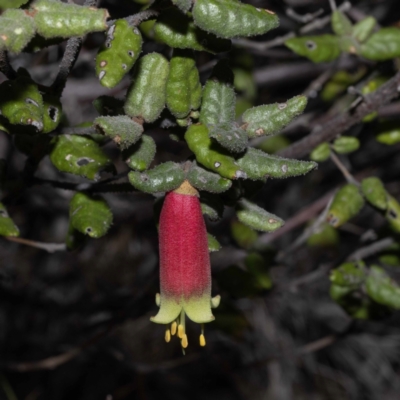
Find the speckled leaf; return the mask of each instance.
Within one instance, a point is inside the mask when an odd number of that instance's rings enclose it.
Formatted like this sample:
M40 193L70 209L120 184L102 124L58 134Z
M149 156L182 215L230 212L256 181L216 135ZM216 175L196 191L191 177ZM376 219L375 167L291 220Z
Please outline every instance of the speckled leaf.
M386 210L388 201L387 193L382 182L379 178L375 177L370 177L362 180L361 185L362 192L367 201L374 206L382 210Z
M180 186L185 179L185 175L183 169L179 164L170 161L165 163L164 163L157 166L152 169L142 173L135 171L131 171L128 176L131 184L138 190L148 193L155 193L172 191Z
M43 99L36 84L29 78L25 76L21 76L16 79L5 81L0 85L0 112L12 125L31 125L38 131L42 131L43 127Z
M223 178L218 174L208 171L199 166L194 162L191 167L187 175L187 179L188 179L192 186L196 187L198 190L202 190L207 191L213 193L221 193L226 191L231 187L232 183L229 179Z
M359 188L353 184L347 184L340 189L335 195L328 211L327 217L327 221L333 226L337 228L358 214L362 208L364 204L364 199L360 192Z
M378 303L389 307L396 310L400 309L400 288L396 282L390 278L390 276L381 268L377 266L371 266L369 275L366 281L366 289L367 293L374 301Z
M34 18L38 33L45 38L82 36L90 32L104 31L107 27L106 21L109 15L106 9L97 9L94 7L86 7L69 3L64 3L54 0L36 0L32 6L32 14L34 14Z
M218 38L214 35L204 31L195 25L191 19L176 9L169 9L161 14L154 27L155 34L157 39L174 48L187 49L191 49L201 51L207 51L211 53L215 53L229 51L231 46L230 40Z
M140 59L135 68L135 73L133 78L133 82L128 92L127 98L124 107L125 111L129 116L142 118L147 122L154 122L160 115L165 105L166 97L166 84L169 72L169 63L160 53L150 53Z
M316 163L312 161L304 161L282 158L278 156L268 154L260 150L252 148L248 148L246 154L237 160L237 164L247 175L249 179L257 180L261 180L266 177L281 178L303 175L318 167Z
M383 28L378 31L371 36L365 43L361 45L361 55L366 58L370 60L379 61L383 61L391 59L400 56L400 29L393 27L389 27L387 28Z
M23 5L27 3L30 0L0 0L0 11L5 10L9 8L18 8Z
M50 158L54 166L60 171L82 176L94 180L98 180L100 172L104 170L114 171L114 167L111 161L93 139L85 136L75 135L63 135L55 137L54 141L54 147L51 152Z
M339 38L333 35L325 34L326 35L312 36L306 36L293 38L286 40L284 44L297 54L308 58L315 63L332 61L338 58L340 54L340 47Z
M271 232L283 226L284 222L283 220L275 215L270 213L253 203L245 199L241 199L238 203L236 209L236 213L239 220L241 222L249 227L258 231Z
M112 223L113 217L112 213L106 201L98 196L93 196L83 193L76 193L70 203L70 220L72 227L80 232L93 238L99 238L105 235L109 229Z
M119 116L105 116L99 117L94 120L93 124L98 130L118 144L122 150L126 149L130 146L137 142L140 138L143 131L143 126L134 121L126 115Z
M166 86L166 102L167 106L173 115L177 118L183 118L187 117L191 110L197 110L200 106L202 93L202 89L199 78L199 75L193 53L190 51L175 50L173 56L170 61L170 67L169 74Z
M339 10L335 10L332 14L331 19L332 29L336 35L342 36L345 35L349 35L351 34L353 30L351 21L348 19L346 15Z
M139 141L132 146L127 149L123 151L123 158L130 168L135 170L142 171L148 169L155 156L156 152L156 144L154 140L150 136L146 135L142 135Z
M355 39L359 42L361 43L367 40L368 38L372 33L377 23L376 19L371 16L369 16L354 25L352 34Z
M303 112L307 104L307 97L303 96L297 96L284 103L278 103L254 107L246 111L243 115L242 119L245 124L244 128L245 128L250 138L258 137L258 136L275 134L279 132L292 121L292 120Z
M236 164L234 159L225 152L220 146L215 143L213 143L206 126L201 124L191 125L185 133L185 139L190 149L195 154L197 162L209 169L228 179L245 178L246 176Z
M237 36L245 37L263 34L279 26L279 20L277 16L274 12L260 8L256 8L248 4L245 4L235 0L196 0L192 11L194 20L197 26L207 31L215 34L219 37L228 38L239 37Z
M3 236L19 236L19 230L17 226L15 225L13 221L9 216L5 207L1 202L0 205L0 235Z
M99 78L101 84L108 88L114 88L130 70L138 58L140 54L142 46L142 39L139 29L130 27L126 20L120 19L107 30L106 41L99 50L96 59L96 74Z
M22 10L13 9L9 9L0 16L0 25L1 29L0 34L0 50L7 50L16 53L20 53L34 36L35 32L35 25L33 19ZM1 10L1 3L0 8Z
M190 9L192 7L193 1L191 0L172 0L172 3L178 7L182 12L187 13Z
M211 194L206 192L201 192L200 197L201 207L203 215L207 215L211 221L217 221L221 219L223 215L224 209L224 204L220 197L221 196Z
M42 133L48 133L53 131L57 128L61 121L62 115L62 106L59 98L60 97L48 94L43 94L43 128Z

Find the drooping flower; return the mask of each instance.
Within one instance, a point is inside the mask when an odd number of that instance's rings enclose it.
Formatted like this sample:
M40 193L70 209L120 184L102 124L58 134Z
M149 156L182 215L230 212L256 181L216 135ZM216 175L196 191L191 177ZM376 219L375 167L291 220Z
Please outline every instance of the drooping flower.
M218 306L220 297L211 298L211 276L210 261L206 228L197 191L188 181L184 181L180 187L166 195L160 217L159 228L160 276L161 293L156 295L156 302L160 307L158 314L150 320L154 322L168 325L164 339L169 342L173 334L177 333L183 348L187 347L188 341L185 329L185 315L194 322L202 324L213 321L215 319L210 308ZM200 345L205 346L204 328L203 324L200 336Z

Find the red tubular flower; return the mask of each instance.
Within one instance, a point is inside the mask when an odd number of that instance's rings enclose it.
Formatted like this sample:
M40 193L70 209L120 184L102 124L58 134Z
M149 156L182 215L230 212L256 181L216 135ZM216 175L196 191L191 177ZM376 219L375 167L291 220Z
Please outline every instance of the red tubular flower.
M172 324L171 329L167 328L165 338L168 343L171 336L177 332L183 348L187 348L188 342L185 330L185 314L194 322L203 324L215 320L210 307L216 307L219 302L219 296L211 300L211 271L206 228L197 191L186 180L178 189L166 195L160 218L159 231L160 271L161 295L156 296L156 302L160 307L158 314L150 319L154 322L162 324ZM205 345L203 328L200 337L200 345Z

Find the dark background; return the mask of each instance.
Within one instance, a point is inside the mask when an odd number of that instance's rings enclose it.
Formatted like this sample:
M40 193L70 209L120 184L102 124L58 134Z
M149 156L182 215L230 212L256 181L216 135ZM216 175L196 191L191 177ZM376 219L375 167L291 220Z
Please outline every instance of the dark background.
M44 250L0 239L0 398L10 400L182 399L277 400L344 400L349 399L392 400L399 399L400 321L398 312L374 321L353 321L329 296L329 270L338 265L353 251L369 243L365 233L371 231L375 236L385 229L385 220L368 208L339 231L339 244L326 248L310 247L304 244L294 249L289 247L301 233L305 223L315 218L326 202L326 194L346 181L332 162L328 161L307 176L279 181L268 181L255 199L257 203L286 220L288 228L279 235L262 236L262 248L274 285L268 292L241 288L241 282L227 284L227 267L235 265L241 268L248 251L238 246L231 236L232 209L227 208L221 221L207 224L224 248L211 256L213 272L213 294L222 294L223 303L215 313L217 321L206 326L207 347L199 348L197 341L200 327L188 321L189 348L183 357L178 340L164 343L164 327L150 323L149 317L156 313L155 294L159 290L158 273L157 232L153 215L154 197L144 194L104 194L114 213L114 225L104 238L89 241L81 251L48 253ZM256 104L279 102L308 90L311 83L331 66L315 65L280 45L264 51L235 47L229 56L234 66L241 65L247 53L257 88ZM21 237L39 242L64 243L68 223L68 203L74 192L37 184L6 198L7 210L21 230ZM110 91L100 86L94 72L94 58L104 36L97 34L88 36L62 97L65 114L71 126L93 119L97 114L91 102L102 93L123 98L129 79ZM361 149L342 160L355 176L375 175L382 178L391 194L400 198L398 145L390 147L377 143L374 137L378 122L353 127L348 134L359 136ZM329 14L329 2L324 0L259 1L252 4L276 11L282 20L280 28L254 40L265 42L302 26L285 14L289 6L302 15L324 9L322 17ZM55 45L35 54L23 54L11 59L13 67L24 66L40 84L51 84L64 49ZM318 96L310 99L305 115L283 133L293 142L305 136L315 124L323 124L331 112L332 103L324 103ZM400 24L400 14L398 0L352 1L351 15L374 15L382 26ZM168 130L155 128L146 132L156 140L158 151L155 164L169 160L184 160L189 154L186 145L169 140ZM8 179L17 179L27 159L14 148L12 139L0 131L0 157L8 160ZM127 0L101 1L100 6L108 8L113 19L138 12L141 6ZM47 156L38 167L36 177L80 183L83 179L56 172ZM203 82L211 72L213 56L201 52L198 62ZM127 169L114 145L105 146L120 173ZM399 63L395 61L367 67L393 75ZM158 51L169 54L165 46L147 40L143 52ZM348 56L340 61L350 70L364 61ZM400 108L396 103L380 111L394 120ZM301 211L304 218L296 225L289 225ZM396 268L391 268L390 275L398 275ZM330 32L329 26L316 32Z

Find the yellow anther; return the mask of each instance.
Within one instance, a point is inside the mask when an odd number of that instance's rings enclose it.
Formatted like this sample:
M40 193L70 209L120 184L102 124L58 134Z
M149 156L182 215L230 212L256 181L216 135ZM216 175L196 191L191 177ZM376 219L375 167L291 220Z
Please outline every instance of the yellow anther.
M167 329L165 333L165 340L167 343L170 342L171 338L171 333L169 329Z
M175 335L177 331L177 325L176 321L174 321L171 326L171 335Z
M181 340L181 344L182 348L185 348L183 349L187 348L188 344L188 342L187 335L185 334L183 334L183 336Z
M204 347L205 345L206 347L206 342L205 337L202 333L200 336L200 340L199 340L200 342L200 346Z
M184 328L182 324L179 324L178 327L178 332L177 334L180 339L182 339L184 335Z

